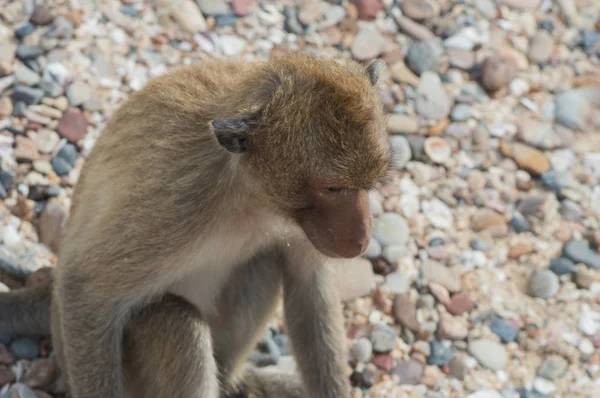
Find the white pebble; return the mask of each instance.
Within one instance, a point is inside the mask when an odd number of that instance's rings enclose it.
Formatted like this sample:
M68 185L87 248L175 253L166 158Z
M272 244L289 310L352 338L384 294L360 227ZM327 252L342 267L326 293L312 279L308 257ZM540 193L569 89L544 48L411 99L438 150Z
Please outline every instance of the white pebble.
M553 393L556 389L556 386L550 381L546 379L539 377L537 377L534 382L533 384L533 388L537 391L542 394L549 395Z

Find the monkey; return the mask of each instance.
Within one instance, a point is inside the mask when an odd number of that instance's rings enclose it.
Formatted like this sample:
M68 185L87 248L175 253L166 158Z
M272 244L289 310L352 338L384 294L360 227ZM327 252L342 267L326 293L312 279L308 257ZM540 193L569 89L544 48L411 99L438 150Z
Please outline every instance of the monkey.
M50 287L39 287L30 297L19 291L0 294L0 327L23 333L28 326L50 333L59 368L65 377L70 398L169 397L195 398L240 397L338 398L350 396L341 305L333 281L331 260L358 257L368 246L373 224L366 193L390 171L391 153L382 107L375 88L384 64L377 59L366 66L350 60L341 61L297 52L265 61L250 62L239 59L214 59L176 68L148 82L145 87L129 96L110 118L81 169ZM283 303L285 324L299 377L283 377L244 364L280 299ZM21 319L7 322L7 305L28 302L35 312L30 315L11 315Z

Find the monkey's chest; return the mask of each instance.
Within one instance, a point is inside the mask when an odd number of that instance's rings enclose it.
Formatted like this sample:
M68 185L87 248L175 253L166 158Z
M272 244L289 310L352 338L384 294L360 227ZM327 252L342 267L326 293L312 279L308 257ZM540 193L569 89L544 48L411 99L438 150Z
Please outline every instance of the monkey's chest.
M193 247L187 255L183 256L177 261L185 264L183 274L169 287L168 292L182 297L196 306L201 313L208 316L215 315L218 310L217 301L227 283L241 267L255 255L266 247L273 239L273 229L274 223L266 226L262 224L255 224L255 228L225 231L213 235L204 239Z

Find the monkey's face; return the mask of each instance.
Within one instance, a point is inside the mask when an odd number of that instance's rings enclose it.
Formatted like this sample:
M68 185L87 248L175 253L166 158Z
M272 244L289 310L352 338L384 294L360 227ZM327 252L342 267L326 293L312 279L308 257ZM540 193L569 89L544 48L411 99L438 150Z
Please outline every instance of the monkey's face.
M331 257L352 258L358 256L366 250L370 240L372 224L372 216L368 204L367 191L363 189L350 189L334 187L314 187L307 190L306 197L311 202L309 206L296 212L295 217L314 247L327 256Z
M244 152L243 156L266 192L264 203L268 203L274 211L292 219L301 227L314 247L326 256L346 258L356 257L366 250L370 240L372 219L368 204L367 191L390 170L390 147L383 116L383 110L374 85L379 71L375 68L365 68L357 64L346 65L315 57L291 57L272 63L272 77L266 80L272 85L265 96L266 100L260 111L244 120L222 120L213 122L219 142L231 152Z

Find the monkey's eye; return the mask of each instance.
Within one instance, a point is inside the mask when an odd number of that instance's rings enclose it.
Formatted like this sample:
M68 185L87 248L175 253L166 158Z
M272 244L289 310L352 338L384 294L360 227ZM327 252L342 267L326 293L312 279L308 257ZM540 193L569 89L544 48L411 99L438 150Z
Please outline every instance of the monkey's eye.
M331 193L338 193L342 191L343 189L343 187L332 186L327 188L327 191Z

